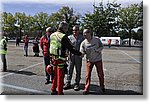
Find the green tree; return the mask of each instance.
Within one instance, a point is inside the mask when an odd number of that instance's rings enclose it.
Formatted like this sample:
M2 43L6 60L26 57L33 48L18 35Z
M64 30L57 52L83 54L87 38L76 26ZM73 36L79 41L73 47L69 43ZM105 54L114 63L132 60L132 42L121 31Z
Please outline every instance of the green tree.
M138 29L137 32L133 33L132 32L132 37L133 39L143 41L143 30L142 29Z
M24 35L27 21L26 22L27 17L25 13L16 12L15 14L15 18L16 22L15 25L18 29L19 32L18 37L19 35L21 40L23 35Z
M126 30L121 30L118 32L118 36L122 39L124 39L128 38L128 35L126 34L128 34Z
M138 22L139 28L137 32L137 36L138 36L137 40L139 40L143 41L143 0L139 5L139 15L138 13L139 21Z
M42 36L42 33L45 33L45 29L46 29L48 24L50 23L49 20L49 15L46 13L41 12L37 14L34 16L34 25L35 29L39 31L40 32L40 36Z
M63 16L58 12L54 13L52 13L52 15L50 17L51 22L52 26L56 31L58 26L58 25L62 20L63 22Z
M33 17L29 15L29 16L24 17L24 23L23 28L24 26L23 30L24 34L27 34L31 36L31 30L34 24L33 19Z
M105 7L103 4L103 2L101 2L100 1L99 6L97 6L93 5L94 9L94 10L93 14L88 13L84 15L86 16L84 17L83 18L83 22L84 24L82 25L89 26L94 32L94 33L98 34L100 36L113 36L113 33L115 36L116 32L116 29L118 29L118 22L117 20L118 16L118 12L117 12L120 6L121 5L113 2L114 3L109 3L109 1Z
M138 25L142 27L143 27L143 0L139 5L138 9L139 11L138 17L139 17Z
M14 16L10 13L3 12L2 15L2 21L1 19L2 24L2 28L3 32L9 36L10 37L12 37L14 33L15 29L14 24L15 24L15 20Z
M90 14L92 13L87 13L86 12L85 17L82 18L83 22L83 25L86 27L90 27L93 31L93 32L97 34L101 34L103 37L103 33L104 35L106 31L105 27L105 23L103 22L106 22L105 16L104 15L105 13L102 1L99 5L100 6L97 6L93 5L94 9L94 13Z
M69 24L69 28L67 29L69 29L68 33L70 34L72 31L72 27L77 24L78 24L80 17L81 17L80 14L75 14L75 11L74 13L73 8L69 8L68 6L65 6L61 8L58 12L54 13L52 13L51 18L53 21L54 22L52 22L55 27L57 27L54 25L58 25L61 21L65 21Z
M106 7L105 10L106 8L105 13L106 11L105 16L107 20L106 23L106 27L108 31L107 30L107 34L110 34L107 36L117 36L117 31L119 31L119 21L118 23L119 12L118 11L121 5L122 4L118 4L114 2L110 3L108 2Z
M133 29L134 31L134 29L139 27L138 22L139 24L139 16L138 18L139 11L138 4L131 4L130 6L122 8L120 8L119 13L119 18L120 28L126 30L126 31L129 36L128 35L129 39L129 46L131 46L132 31Z
M138 37L137 41L138 40L143 41L143 29L138 29L137 33Z

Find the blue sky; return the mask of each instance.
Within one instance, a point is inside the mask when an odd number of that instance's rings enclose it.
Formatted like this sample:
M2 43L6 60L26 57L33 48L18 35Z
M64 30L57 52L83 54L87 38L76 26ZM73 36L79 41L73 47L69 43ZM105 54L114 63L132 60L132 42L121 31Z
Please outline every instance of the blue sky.
M82 14L82 15L88 12L92 12L93 11L93 7L94 1L97 6L99 2L100 1L102 0L4 0L2 2L1 0L2 10L8 12L15 14L15 12L24 12L28 15L34 15L39 12L45 12L49 14L56 12L58 12L59 9L63 6L68 6L74 9L75 12L78 13ZM117 3L121 3L123 5L121 6L125 6L135 3L139 3L143 0L115 0ZM104 4L108 2L108 1L113 2L114 0L103 0Z

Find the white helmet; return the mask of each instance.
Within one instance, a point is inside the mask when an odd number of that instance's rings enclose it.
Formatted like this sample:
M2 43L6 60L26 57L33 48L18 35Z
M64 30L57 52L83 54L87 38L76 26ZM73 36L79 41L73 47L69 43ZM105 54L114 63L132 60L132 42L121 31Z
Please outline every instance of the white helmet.
M46 28L46 32L52 31L52 29L53 28L50 27Z

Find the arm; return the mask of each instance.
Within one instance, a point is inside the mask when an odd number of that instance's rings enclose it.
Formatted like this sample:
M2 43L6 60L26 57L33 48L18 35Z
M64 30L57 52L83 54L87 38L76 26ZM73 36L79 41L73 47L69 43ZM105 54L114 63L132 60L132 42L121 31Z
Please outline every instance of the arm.
M86 53L84 45L84 41L83 40L80 46L80 51L82 54L82 56L83 58Z
M5 50L7 51L7 41L5 40L3 41L4 49Z
M43 51L43 36L40 40L40 46Z
M29 43L29 37L27 40L27 43Z
M85 48L84 45L84 41L83 41L80 46L80 51L82 54L86 54Z
M95 52L100 53L103 49L103 45L100 39L97 39L98 43L98 45L99 45L97 49L95 49Z
M82 54L82 53L74 49L74 48L67 36L65 35L62 39L61 44L62 42L62 51L64 51L67 49L72 53L76 55L77 55L81 56ZM63 53L64 53L65 52L63 52Z

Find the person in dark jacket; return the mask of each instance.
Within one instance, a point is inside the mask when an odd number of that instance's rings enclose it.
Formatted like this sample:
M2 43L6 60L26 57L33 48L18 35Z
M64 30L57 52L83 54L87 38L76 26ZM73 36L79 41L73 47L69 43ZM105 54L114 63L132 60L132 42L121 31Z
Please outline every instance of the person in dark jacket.
M39 48L39 44L38 46L39 42L38 37L35 37L35 38L32 43L33 43L33 52L36 54L34 56L38 57L39 55L39 51L40 53Z
M19 46L20 38L18 37L16 37L16 46Z

